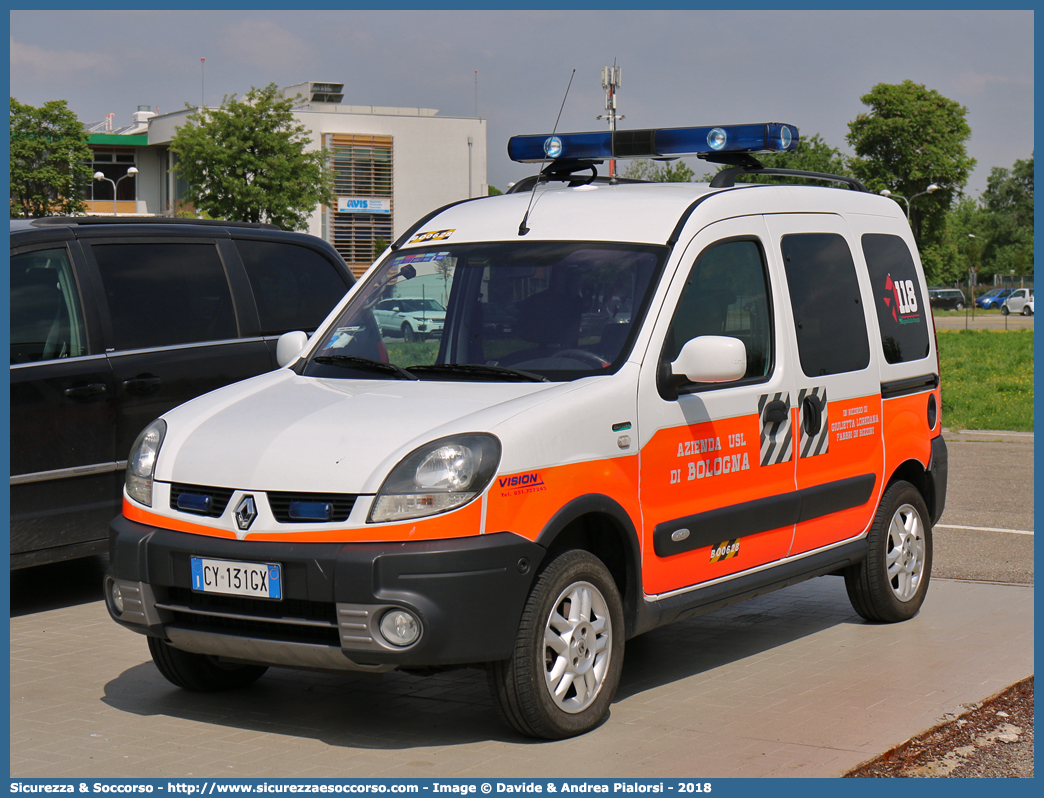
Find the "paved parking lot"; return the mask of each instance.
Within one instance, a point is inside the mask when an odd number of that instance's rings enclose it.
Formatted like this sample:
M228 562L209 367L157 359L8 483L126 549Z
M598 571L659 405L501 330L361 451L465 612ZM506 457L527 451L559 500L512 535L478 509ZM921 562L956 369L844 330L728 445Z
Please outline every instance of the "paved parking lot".
M1010 315L1006 317L999 313L984 313L978 310L974 317L969 313L956 313L934 314L935 325L937 329L984 329L997 330L1034 329L1034 322L1035 316Z
M11 630L11 775L15 777L410 777L685 776L693 777L836 776L1033 672L1033 623L1032 549L1032 436L952 434L951 493L937 538L937 575L966 569L962 579L936 578L920 615L901 625L863 623L850 608L841 578L826 577L647 634L628 643L623 681L608 722L583 738L540 743L517 736L498 722L481 671L464 670L432 677L334 675L273 669L251 689L232 694L194 695L170 686L150 663L145 639L110 622L93 586L76 592L77 579L96 586L101 565L96 561L14 573ZM74 590L69 598L60 598L47 579ZM977 484L994 505L986 516ZM29 595L43 583L44 595Z

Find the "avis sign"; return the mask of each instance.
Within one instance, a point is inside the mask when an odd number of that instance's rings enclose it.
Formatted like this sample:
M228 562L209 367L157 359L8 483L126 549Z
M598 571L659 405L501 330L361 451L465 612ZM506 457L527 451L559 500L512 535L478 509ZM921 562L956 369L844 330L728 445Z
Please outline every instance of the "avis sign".
M338 197L337 202L337 211L341 213L373 213L388 214L391 212L390 203L390 199L358 198L353 197Z

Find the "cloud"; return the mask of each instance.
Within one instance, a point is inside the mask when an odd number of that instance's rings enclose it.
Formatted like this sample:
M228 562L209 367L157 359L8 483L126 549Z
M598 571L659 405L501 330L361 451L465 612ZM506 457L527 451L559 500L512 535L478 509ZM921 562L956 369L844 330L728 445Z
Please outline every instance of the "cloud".
M967 71L953 77L953 86L974 96L978 96L990 89L1002 87L1015 87L1032 88L1033 83L1032 75L1024 77L1012 75L1001 75Z
M227 47L227 57L270 72L282 72L302 69L313 58L314 46L270 19L247 19L231 25L223 45Z
M119 67L111 53L103 52L87 52L67 50L49 50L37 45L17 43L12 36L10 42L10 67L12 72L33 79L45 79L78 77L84 81L100 76L111 76L118 73Z

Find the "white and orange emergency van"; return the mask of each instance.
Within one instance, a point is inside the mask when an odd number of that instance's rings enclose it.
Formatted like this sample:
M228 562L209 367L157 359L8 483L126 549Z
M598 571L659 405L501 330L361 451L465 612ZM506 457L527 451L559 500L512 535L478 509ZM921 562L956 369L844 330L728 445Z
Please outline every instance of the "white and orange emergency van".
M502 719L524 734L557 739L589 730L606 716L619 682L626 640L656 627L820 575L843 575L855 610L869 621L895 622L914 616L926 595L932 564L931 528L944 509L948 455L941 433L938 357L924 277L908 222L899 206L848 178L764 168L750 153L795 149L797 128L773 124L515 137L508 146L514 160L544 164L539 177L505 195L464 201L431 213L398 239L362 278L312 337L290 332L279 341L281 369L208 394L165 414L142 432L129 456L122 516L113 521L105 596L112 619L147 636L153 659L166 679L192 691L248 686L270 666L375 671L484 667ZM597 164L612 157L674 157L682 153L729 165L709 183L647 184L597 178ZM439 334L384 337L373 310L388 299L433 300L446 309ZM742 173L815 178L824 185L735 182Z

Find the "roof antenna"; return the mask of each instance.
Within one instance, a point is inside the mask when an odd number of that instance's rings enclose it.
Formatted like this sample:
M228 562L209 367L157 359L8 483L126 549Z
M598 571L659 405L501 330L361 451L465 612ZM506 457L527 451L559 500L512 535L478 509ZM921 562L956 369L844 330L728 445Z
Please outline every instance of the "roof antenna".
M527 209L519 227L519 236L524 236L531 230L526 225L535 195L536 188L539 184L540 172L538 174L532 190L530 200ZM554 136L558 125L571 84L575 71L575 67L572 71L554 127L551 135ZM548 160L546 156L546 148L545 151L545 158L541 163L541 173Z

